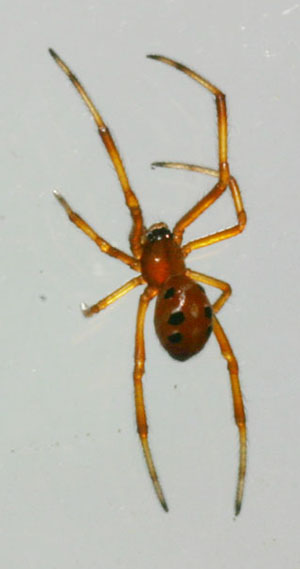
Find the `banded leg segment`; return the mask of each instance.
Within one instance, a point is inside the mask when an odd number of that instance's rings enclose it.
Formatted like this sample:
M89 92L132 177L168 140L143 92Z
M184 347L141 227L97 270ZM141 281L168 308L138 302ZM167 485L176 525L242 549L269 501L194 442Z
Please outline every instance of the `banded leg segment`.
M230 175L227 154L227 120L226 99L224 93L211 83L201 76L184 65L164 56L156 55L148 55L149 58L163 62L173 67L186 74L211 92L215 97L217 110L218 126L218 143L219 169L218 173L219 181L208 195L205 204L202 199L178 221L174 228L174 239L180 244L182 240L183 233L187 226L191 224L207 207L222 195L228 184Z
M101 249L101 251L113 257L118 259L128 265L133 269L140 272L140 261L137 259L114 247L96 233L88 223L81 218L77 213L73 211L71 207L63 196L59 192L55 190L53 193L66 212L71 222L73 223L86 234L89 238L93 240L97 246Z
M63 60L56 54L54 50L50 48L49 52L58 65L68 77L82 98L92 115L97 126L99 134L106 148L117 174L123 191L126 203L130 211L133 223L132 231L130 237L130 243L133 254L139 259L141 255L141 237L144 229L142 213L138 200L130 185L121 157L110 132L98 111L80 82Z
M234 236L242 232L246 226L247 218L238 184L236 180L233 176L230 176L228 183L234 204L238 222L236 225L226 229L187 243L182 248L184 256L186 256L193 250L213 244L217 242ZM190 164L174 162L154 162L152 166L164 167L189 170L217 177L219 176L219 172L216 170L211 168ZM207 194L197 205L198 206L202 205L201 213L216 201L223 192L218 195L218 192L214 192L216 185L212 191Z
M230 377L233 400L234 414L236 424L239 430L239 444L240 448L239 455L239 463L238 478L235 503L235 515L238 515L241 509L245 481L247 454L247 444L246 421L242 395L238 373L238 364L226 335L221 325L216 317L214 315L213 322L213 327L216 338L219 344L222 355L227 360L227 364Z
M132 279L106 297L102 299L95 304L89 307L84 303L81 304L81 308L84 316L88 317L99 312L104 309L129 292L135 288L140 285L145 284L145 282L142 276L140 276Z
M157 290L147 287L140 298L137 316L135 347L134 387L135 393L135 401L137 428L144 454L147 466L155 491L160 502L165 511L169 510L161 487L158 478L154 464L148 441L148 430L146 413L143 390L142 378L144 374L145 366L144 324L146 312L150 301L156 296Z
M220 289L223 291L219 298L215 301L212 307L215 314L221 309L230 296L232 292L231 286L227 283L223 281L207 275L187 269L185 274L192 279L200 282Z

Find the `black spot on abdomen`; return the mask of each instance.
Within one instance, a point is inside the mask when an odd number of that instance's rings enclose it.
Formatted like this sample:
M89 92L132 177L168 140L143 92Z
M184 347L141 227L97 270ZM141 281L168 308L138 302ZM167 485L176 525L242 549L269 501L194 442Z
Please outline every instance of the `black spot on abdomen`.
M168 320L168 324L173 325L177 325L182 324L185 319L184 313L181 311L176 311L171 314Z
M211 325L209 326L208 326L206 334L207 339L209 338L213 330L213 326Z
M182 339L182 334L178 332L176 332L168 336L168 340L172 343L179 343Z
M205 311L205 316L210 319L212 318L212 316L213 312L211 307L209 306L205 306L204 313Z
M174 296L175 292L175 291L174 287L170 287L170 289L169 287L165 293L164 297L165 299L172 298Z

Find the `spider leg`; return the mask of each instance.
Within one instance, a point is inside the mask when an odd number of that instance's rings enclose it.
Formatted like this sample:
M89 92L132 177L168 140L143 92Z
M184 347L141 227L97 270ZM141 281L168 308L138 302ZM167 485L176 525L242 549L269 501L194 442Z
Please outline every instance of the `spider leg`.
M223 291L219 297L212 306L215 315L223 306L230 296L232 292L231 286L227 283L223 281L207 275L187 269L185 274L192 279L203 283L220 289Z
M235 504L235 515L238 515L241 509L244 487L246 470L247 450L246 420L241 389L238 374L238 364L229 342L221 325L215 315L213 318L213 327L216 338L219 344L222 355L227 361L231 384L235 421L239 431L240 451L238 477Z
M230 176L228 183L234 203L238 221L237 225L204 237L198 239L187 243L182 247L184 256L187 256L192 250L209 245L214 243L234 236L242 232L246 225L247 217L245 212L239 187L236 179L232 176ZM177 169L183 169L198 172L216 177L220 176L217 170L211 168L190 164L174 162L154 162L151 166L165 167ZM215 192L213 201L211 201L211 191L197 204L199 206L202 201L202 206L201 213L216 201L219 196Z
M198 172L216 177L220 176L219 175L219 171L215 169L208 167L191 164L176 162L157 161L157 162L152 162L151 167L155 168L156 167L163 167L177 169L183 169Z
M135 288L140 285L145 284L145 282L142 276L138 276L130 280L110 294L93 305L88 307L85 303L81 303L81 309L85 317L89 317L103 310L120 298Z
M144 400L142 378L144 373L145 365L144 324L145 316L149 303L157 294L157 290L147 287L140 298L137 316L135 347L134 387L135 393L135 401L137 428L144 454L149 473L154 486L155 491L160 502L165 511L169 510L161 487L159 481L148 442L148 430L145 406Z
M243 231L246 225L247 218L238 184L236 180L233 176L230 176L228 184L233 200L237 217L237 224L226 229L214 233L189 242L182 247L183 255L186 256L193 250L210 245L215 243L235 236ZM207 197L209 199L210 193L201 200L201 201L205 202ZM207 205L211 205L212 202ZM215 201L216 197L213 201Z
M174 237L177 243L181 243L184 230L189 225L222 195L226 189L229 182L230 175L227 154L227 115L225 94L215 86L204 78L184 65L164 56L156 55L148 55L149 58L163 62L177 69L190 77L210 91L215 97L217 110L218 126L218 143L219 169L217 175L219 180L212 190L206 197L202 199L181 218L176 224L174 228ZM195 169L185 165L181 165L178 163L172 166L172 163L161 162L156 164L162 166L175 167L183 167L187 169ZM199 171L209 174L215 175L214 170L200 167ZM219 240L227 237L220 237Z
M101 250L103 252L113 257L118 259L128 265L133 269L140 272L140 264L139 260L114 247L96 233L89 224L85 221L75 212L72 209L68 203L65 199L56 189L53 193L66 212L70 220L89 237L90 237Z
M141 209L137 198L130 186L124 166L118 150L110 133L101 116L85 90L77 78L59 56L50 47L49 52L58 65L68 77L82 98L92 115L97 126L99 134L106 148L117 174L123 191L126 203L130 211L133 223L130 239L131 249L135 257L140 258L141 254L141 237L144 229Z

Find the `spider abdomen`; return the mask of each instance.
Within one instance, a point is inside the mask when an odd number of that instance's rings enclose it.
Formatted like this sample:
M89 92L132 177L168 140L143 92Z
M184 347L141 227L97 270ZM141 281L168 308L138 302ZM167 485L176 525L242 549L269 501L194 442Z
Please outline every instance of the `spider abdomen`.
M156 332L162 345L174 359L183 361L189 358L201 350L207 341L212 331L212 318L213 314L211 306L203 288L188 277L182 274L173 276L166 280L157 297L154 320Z

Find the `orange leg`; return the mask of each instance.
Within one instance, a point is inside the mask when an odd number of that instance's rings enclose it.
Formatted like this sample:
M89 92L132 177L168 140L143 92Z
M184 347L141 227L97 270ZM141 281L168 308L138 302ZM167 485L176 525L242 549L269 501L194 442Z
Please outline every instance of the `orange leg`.
M101 250L103 252L113 257L118 259L128 265L133 269L140 272L140 262L135 258L112 246L95 232L88 223L84 221L78 214L73 211L68 203L65 199L59 192L55 190L54 195L65 210L70 220L89 237L92 239Z
M144 454L149 473L153 483L155 491L163 508L168 512L168 507L161 487L159 481L148 442L148 430L143 390L142 378L144 374L145 364L144 325L145 315L150 301L156 296L157 290L147 287L140 298L137 316L135 347L134 387L135 393L135 401L137 428Z
M238 364L228 340L222 327L216 317L214 315L213 322L214 332L220 347L223 356L227 361L231 384L235 421L239 430L240 452L238 478L235 505L235 514L238 515L241 509L244 487L246 470L247 450L246 420L241 389L238 374Z
M233 199L237 216L238 222L235 226L222 230L212 234L190 242L184 245L182 249L184 256L186 256L192 251L199 248L204 247L229 238L241 233L244 229L246 225L247 219L242 200L241 195L238 184L234 177L230 176L229 182L229 186Z
M223 291L219 298L215 302L212 306L213 310L215 314L221 309L230 296L232 292L231 286L227 283L221 280L208 276L204 274L187 269L185 274L192 279L209 285L220 289Z
M126 203L130 211L133 223L130 239L131 249L135 257L140 258L141 254L141 238L144 229L143 224L143 219L140 206L136 196L130 186L126 172L117 148L110 133L101 116L83 87L77 78L70 69L52 49L49 49L50 54L59 66L68 77L78 92L90 111L98 128L98 131L106 148L118 176L124 195Z
M227 115L225 95L219 89L204 78L187 67L171 59L158 55L149 55L148 57L165 63L181 71L209 90L216 97L216 102L218 123L219 169L218 174L219 180L212 190L205 198L201 200L178 221L174 228L174 237L177 243L181 243L184 230L206 209L223 194L229 182L229 168L227 156ZM161 165L165 163L158 163Z
M238 222L235 226L229 228L195 240L184 245L182 248L184 256L187 256L191 251L217 242L234 236L242 232L245 228L247 219L243 204L239 187L236 179L232 176L230 176L228 184L233 200L237 216ZM177 169L183 169L198 172L216 177L220 176L219 173L216 169L189 164L174 162L156 162L151 165L154 166L165 167ZM214 187L212 191L207 194L197 205L198 206L202 205L201 213L216 201L219 196Z
M116 290L112 293L95 304L89 307L84 303L81 304L81 308L84 316L88 317L99 312L104 309L117 300L135 288L140 285L145 284L145 282L142 276L140 276L132 279Z

